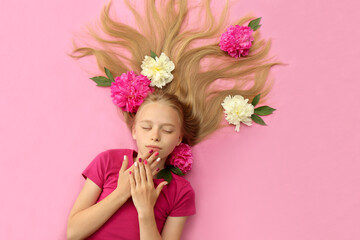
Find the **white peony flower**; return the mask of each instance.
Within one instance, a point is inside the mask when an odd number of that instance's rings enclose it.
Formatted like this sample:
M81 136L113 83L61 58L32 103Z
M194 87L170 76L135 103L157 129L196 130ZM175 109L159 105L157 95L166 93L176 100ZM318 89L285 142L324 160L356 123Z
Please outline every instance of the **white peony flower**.
M155 86L159 88L161 88L167 84L168 83L172 81L173 77L173 76L170 71L173 71L175 67L174 63L164 54L166 53L161 53L160 57L155 56L155 59L149 56L145 56L145 58L142 63L141 67L142 69L141 74L147 76L150 81L151 79L151 83L150 86Z
M254 106L251 104L247 103L249 99L245 99L240 95L236 95L232 97L229 94L224 100L222 104L221 104L225 110L226 118L227 121L231 124L237 125L236 126L235 131L239 132L240 125L240 121L249 126L251 126L252 122L251 116L254 112Z

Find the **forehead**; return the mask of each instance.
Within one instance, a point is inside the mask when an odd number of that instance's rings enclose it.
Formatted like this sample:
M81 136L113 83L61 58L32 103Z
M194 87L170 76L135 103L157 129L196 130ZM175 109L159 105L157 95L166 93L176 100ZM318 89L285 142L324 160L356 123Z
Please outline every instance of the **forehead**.
M141 107L137 113L136 116L136 122L142 122L146 121L151 122L157 124L167 124L165 123L171 124L176 126L180 126L181 125L181 121L179 115L176 110L171 107L165 103L159 102L151 102L153 103L148 103Z

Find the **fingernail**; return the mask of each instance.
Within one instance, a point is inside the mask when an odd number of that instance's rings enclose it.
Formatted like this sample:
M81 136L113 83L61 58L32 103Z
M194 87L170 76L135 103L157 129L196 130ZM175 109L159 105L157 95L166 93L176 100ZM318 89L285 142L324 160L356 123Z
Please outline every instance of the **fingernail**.
M140 158L138 159L141 164L142 160L142 159Z
M156 159L156 161L160 161L162 159L160 157Z
M167 182L163 185L167 185L169 183Z
M147 160L144 160L144 164L146 165L147 164Z
M125 161L127 156L125 155L124 155L124 159Z
M158 156L159 154L159 152L157 152L153 155Z
M159 171L159 168L157 168L156 171Z
M134 165L137 166L137 162L135 162Z
M130 174L133 172L129 171L129 175Z
M153 151L153 149L152 149L149 151L150 155Z

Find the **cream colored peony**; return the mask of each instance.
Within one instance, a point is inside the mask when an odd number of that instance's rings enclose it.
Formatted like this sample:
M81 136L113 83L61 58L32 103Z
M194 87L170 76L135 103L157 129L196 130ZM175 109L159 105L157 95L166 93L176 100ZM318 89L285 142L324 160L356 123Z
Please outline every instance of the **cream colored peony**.
M252 121L251 116L254 112L254 106L251 104L247 103L249 99L245 99L240 95L236 95L232 97L229 94L224 100L222 104L221 104L225 110L226 118L227 121L231 124L237 125L236 126L235 131L239 132L240 126L240 122L242 122L247 125L250 126L252 125Z
M173 71L175 67L174 62L170 61L169 57L164 54L166 53L161 53L160 57L155 56L155 59L149 56L145 56L145 58L142 63L141 67L142 69L141 74L147 76L150 81L151 79L151 83L150 86L155 86L159 88L161 88L167 84L168 83L172 81L173 77L173 76L170 71Z

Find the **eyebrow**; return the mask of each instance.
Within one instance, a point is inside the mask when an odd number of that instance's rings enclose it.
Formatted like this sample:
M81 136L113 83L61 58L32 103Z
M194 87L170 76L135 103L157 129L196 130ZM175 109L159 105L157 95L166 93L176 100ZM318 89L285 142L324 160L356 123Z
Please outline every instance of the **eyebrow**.
M168 125L174 127L176 126L170 123L163 123L165 124L161 124L161 126ZM140 123L143 122L150 123L154 123L152 121L148 120L144 120L140 121Z

